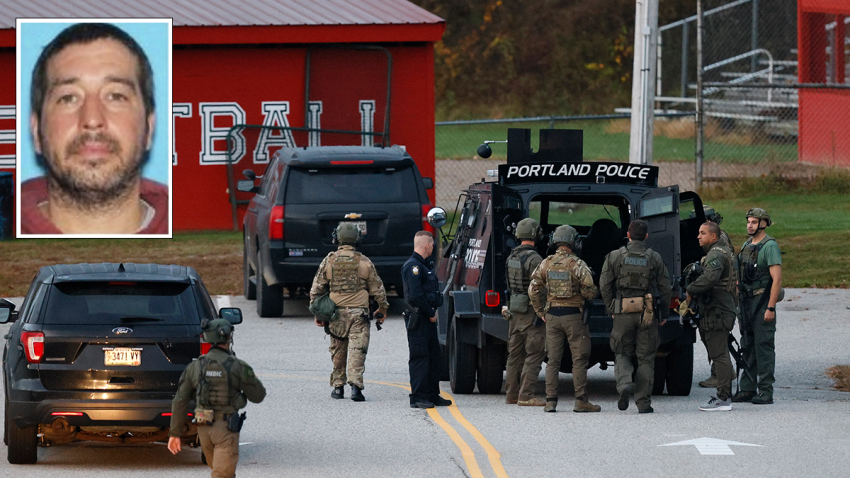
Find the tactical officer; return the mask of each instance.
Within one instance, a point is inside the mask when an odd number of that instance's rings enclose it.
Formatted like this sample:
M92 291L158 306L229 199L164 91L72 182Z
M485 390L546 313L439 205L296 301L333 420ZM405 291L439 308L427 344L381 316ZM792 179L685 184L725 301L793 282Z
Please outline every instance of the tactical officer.
M535 312L546 321L546 346L548 357L546 372L546 401L544 412L555 412L557 404L560 366L564 351L564 341L568 341L572 358L572 374L575 391L575 401L574 412L599 412L602 408L589 402L586 389L588 364L591 348L590 332L587 324L582 321L584 300L596 298L597 292L590 268L574 254L573 249L578 233L570 225L561 225L555 229L550 239L550 245L557 245L556 253L545 258L534 271L528 290L529 298Z
M435 406L448 406L452 404L451 400L445 399L440 396L439 384L441 371L441 351L437 334L436 311L442 304L442 298L432 263L425 260L433 253L434 239L429 231L418 231L414 237L414 253L403 265L401 270L406 309L404 314L409 350L409 368L411 391L410 396L410 408L431 408Z
M698 407L704 411L732 411L731 392L731 384L733 372L728 349L728 335L734 326L736 311L735 293L737 280L734 265L734 254L720 242L720 227L714 222L707 221L699 229L698 242L706 253L700 262L704 272L686 288L688 301L696 300L700 305L699 329L713 368L717 373L716 396L709 399L707 403Z
M371 316L369 309L369 298L373 298L379 304L375 315L376 321L382 324L389 306L384 286L372 262L364 255L355 249L362 239L362 234L355 224L342 221L332 233L332 242L338 245L338 249L328 254L321 263L314 278L310 292L310 304L327 293L336 306L337 318L328 324L316 318L315 323L321 327L328 326L327 331L331 337L329 349L334 367L330 377L330 385L334 388L330 396L335 399L343 399L345 382L351 385L351 400L359 402L366 400L361 392L364 388L363 376L370 337Z
M544 406L546 401L534 396L538 377L545 354L546 330L543 322L536 314L533 307L529 307L528 289L531 281L531 274L543 260L535 248L535 242L539 237L539 223L531 218L526 218L517 223L515 237L522 242L512 250L506 261L506 283L510 292L508 308L504 310L504 314L509 321L508 357L506 367L506 403L524 406Z
M230 349L232 326L226 319L216 319L209 322L204 329L203 337L212 346L209 352L190 363L179 378L177 395L173 398L168 448L174 455L181 451L181 435L185 431L188 403L194 399L196 406L194 413L198 435L205 458L212 471L212 478L234 478L239 455L239 434L245 414L239 415L238 410L246 406L248 400L257 404L265 398L266 390L249 365L236 357Z
M784 292L782 288L781 253L776 240L766 234L765 229L772 224L768 212L760 208L752 208L746 213L748 239L737 256L739 281L741 351L748 373L743 374L740 381L740 392L733 397L733 402L751 402L755 404L772 404L775 362L776 303L781 300ZM750 377L757 378L758 384L754 383Z
M648 235L648 224L642 220L634 220L628 227L629 244L609 253L605 260L600 278L600 289L608 311L614 319L610 342L612 350L615 354L615 372L619 396L618 410L627 410L629 403L629 396L633 390L639 413L652 413L651 400L655 368L654 363L659 341L658 326L664 324L668 316L671 293L669 273L660 255L643 243ZM655 317L653 297L660 297L661 304L666 304L657 311L660 317ZM638 365L633 382L634 367L632 361L636 356Z
M715 364L712 361L709 355L709 362L711 362L711 375L708 379L700 381L698 385L703 388L717 388L717 380ZM708 205L704 205L703 207L706 220L714 223L719 226L722 222L723 218L715 209ZM721 229L718 241L721 246L730 250L734 256L735 249L729 236L725 231ZM701 336L703 342L705 342L705 338Z

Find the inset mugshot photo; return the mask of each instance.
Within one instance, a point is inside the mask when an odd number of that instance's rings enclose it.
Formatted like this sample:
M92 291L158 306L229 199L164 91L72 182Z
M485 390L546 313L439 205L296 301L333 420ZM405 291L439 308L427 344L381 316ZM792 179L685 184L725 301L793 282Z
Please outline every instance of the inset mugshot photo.
M171 237L171 141L171 19L99 19L87 20L17 19L17 237L43 237Z

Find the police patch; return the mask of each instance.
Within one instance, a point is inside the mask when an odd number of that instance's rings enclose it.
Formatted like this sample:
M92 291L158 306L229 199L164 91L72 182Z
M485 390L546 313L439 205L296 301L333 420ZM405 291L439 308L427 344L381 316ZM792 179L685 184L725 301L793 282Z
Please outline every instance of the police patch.
M720 267L720 264L717 258L711 258L713 259L709 260L707 266L714 268L716 267Z
M639 266L645 267L648 266L648 260L644 257L640 257L626 256L624 259L624 263L628 265Z
M418 266L413 266L412 268L412 272L414 275L418 275L419 274L419 270Z

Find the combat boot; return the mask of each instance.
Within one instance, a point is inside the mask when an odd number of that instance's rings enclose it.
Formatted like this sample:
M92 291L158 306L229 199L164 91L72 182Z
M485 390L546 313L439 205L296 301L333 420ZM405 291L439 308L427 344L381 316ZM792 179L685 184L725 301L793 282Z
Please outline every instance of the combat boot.
M558 399L557 397L547 397L546 400L546 404L544 410L544 412L556 412L556 410Z
M732 402L737 403L748 402L752 402L754 395L755 397L755 392L749 391L740 391L732 397Z
M365 397L362 394L360 388L353 384L351 386L351 400L354 401L360 402L365 401Z
M537 397L532 397L531 399L518 401L516 404L519 406L545 406L547 402L542 399Z
M716 376L712 375L712 376L705 380L701 381L698 383L699 387L704 388L717 388L717 380Z
M601 412L601 406L595 405L588 401L587 394L581 397L577 397L575 401L574 412L580 413L589 412Z
M771 396L764 394L760 394L755 396L752 398L752 403L761 405L768 404L773 404L774 402L772 396Z
M635 386L631 385L627 385L620 393L618 403L618 409L622 411L627 410L629 406L629 398Z
M344 390L343 386L339 386L334 388L331 394L331 397L335 399L343 399L344 397Z

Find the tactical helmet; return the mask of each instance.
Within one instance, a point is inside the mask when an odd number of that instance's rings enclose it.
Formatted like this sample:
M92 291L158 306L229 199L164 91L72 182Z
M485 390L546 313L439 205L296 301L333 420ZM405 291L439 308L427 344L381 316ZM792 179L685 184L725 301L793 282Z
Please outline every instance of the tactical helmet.
M203 337L206 342L212 344L218 344L227 342L232 334L233 328L231 323L225 319L216 319L208 322L203 329Z
M711 207L707 205L703 205L705 219L720 225L723 219L724 218Z
M539 223L535 220L531 218L525 218L518 223L515 230L515 238L522 240L536 240L539 236Z
M550 237L550 245L554 245L563 244L573 248L578 235L577 231L572 227L568 225L562 225L557 227Z
M348 222L341 222L334 230L332 234L332 240L333 244L344 245L359 245L362 238L362 234L358 227L354 223Z
M760 220L766 220L766 227L770 227L772 223L769 215L765 209L759 208L751 208L746 214L746 218L754 217Z

